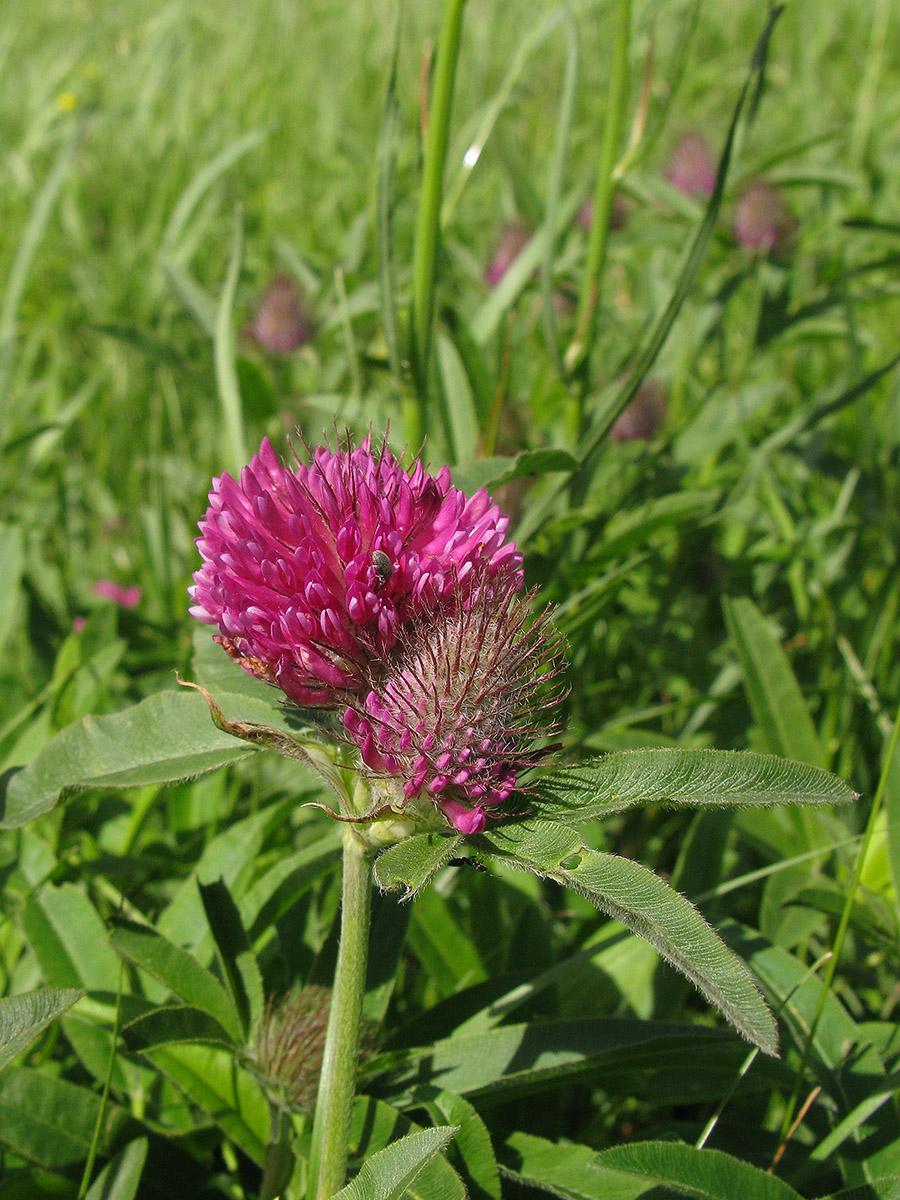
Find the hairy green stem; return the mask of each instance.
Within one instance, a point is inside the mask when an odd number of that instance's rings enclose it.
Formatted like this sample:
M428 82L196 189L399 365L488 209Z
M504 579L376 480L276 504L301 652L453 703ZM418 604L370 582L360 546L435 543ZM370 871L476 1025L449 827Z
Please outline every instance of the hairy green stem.
M446 0L437 53L433 86L427 119L421 191L414 245L412 305L412 369L421 399L425 396L434 302L434 286L440 235L440 214L453 94L458 62L464 0Z
M351 826L344 826L341 931L324 1055L314 1119L309 1175L308 1200L325 1200L340 1190L345 1181L351 1114L357 1075L362 1007L365 985L371 912L371 874L372 852Z

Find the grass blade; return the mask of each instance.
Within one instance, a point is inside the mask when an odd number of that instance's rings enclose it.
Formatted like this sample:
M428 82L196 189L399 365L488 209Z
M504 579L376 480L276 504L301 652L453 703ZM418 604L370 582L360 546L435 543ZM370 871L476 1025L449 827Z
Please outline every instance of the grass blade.
M233 242L229 264L217 311L214 340L214 358L218 393L224 419L222 457L236 479L248 458L244 433L241 396L235 363L236 350L233 323L234 300L243 252L243 218L240 206L235 211Z
M19 241L0 305L0 395L7 399L7 387L14 356L15 328L27 280L40 242L46 230L55 205L70 168L83 131L83 123L74 127L58 151L56 159L41 188L32 207L27 223ZM0 449L5 444L7 433L7 419L3 416L0 420ZM11 412L11 407L6 402L0 411L4 414Z
M427 394L427 374L431 340L437 258L440 239L440 210L452 104L458 61L465 0L446 0L437 56L433 89L428 119L421 188L413 255L412 339L411 354L414 374L421 404Z

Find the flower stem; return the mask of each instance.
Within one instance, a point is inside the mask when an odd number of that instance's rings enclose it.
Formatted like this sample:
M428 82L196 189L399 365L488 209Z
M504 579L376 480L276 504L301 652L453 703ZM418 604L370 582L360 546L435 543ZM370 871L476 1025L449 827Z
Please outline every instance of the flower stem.
M341 931L324 1055L314 1119L309 1174L308 1200L325 1200L340 1190L345 1181L351 1114L357 1074L362 1007L365 985L371 912L371 870L372 852L351 826L344 828Z

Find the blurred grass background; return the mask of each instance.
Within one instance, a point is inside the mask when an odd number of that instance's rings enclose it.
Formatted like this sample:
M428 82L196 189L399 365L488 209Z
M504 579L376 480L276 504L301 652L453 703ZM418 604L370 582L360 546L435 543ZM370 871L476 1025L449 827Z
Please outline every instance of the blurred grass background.
M122 613L133 668L126 690L149 690L187 649L185 585L196 560L192 540L210 478L230 460L220 374L234 338L248 450L263 433L391 426L402 446L402 397L385 364L377 283L376 153L393 44L394 6L315 3L133 3L6 5L0 17L2 172L0 355L4 509L23 536L27 610L2 687L12 712L39 693L76 618L103 605L92 589L102 578L143 589L137 614ZM755 118L736 156L720 223L704 269L654 370L668 413L658 441L609 447L593 479L588 528L599 531L641 504L682 494L661 528L665 548L602 592L611 615L576 598L613 561L588 549L559 575L565 525L542 530L527 547L531 575L561 601L576 664L602 646L608 674L586 677L579 737L623 699L635 711L677 701L677 717L649 719L659 734L679 738L716 672L685 670L721 654L720 592L753 594L793 643L834 765L850 770L849 709L867 715L876 695L894 695L899 413L895 372L831 416L820 409L896 353L900 69L885 40L896 20L889 3L816 5L797 0L779 18ZM650 83L645 126L621 188L627 220L613 235L589 393L598 412L666 298L703 206L662 179L679 138L696 131L717 154L763 18L759 4L636 6L631 53L633 112L644 70ZM540 222L560 104L566 44L553 6L470 4L464 28L446 185L456 202L446 221L438 297L443 320L475 322L490 299L483 272L508 221ZM526 280L481 346L491 388L506 390L499 450L571 445L566 391L542 342L538 286ZM400 37L394 265L404 309L418 184L422 48L437 32L441 6L429 2L404 9ZM574 4L581 72L564 172L564 189L589 195L602 122L612 23L609 4ZM778 188L796 229L789 253L776 262L736 247L731 223L744 185L761 175ZM285 272L296 282L315 323L315 338L292 355L268 355L247 331L270 278ZM564 330L584 257L584 233L575 225L559 239L554 280ZM453 461L459 443L439 421L429 425L428 457ZM463 170L463 155L493 105L496 118L474 170ZM839 631L850 637L860 677L836 649ZM723 742L742 725L740 715L712 735ZM687 513L716 535L683 531ZM518 514L522 489L503 496Z

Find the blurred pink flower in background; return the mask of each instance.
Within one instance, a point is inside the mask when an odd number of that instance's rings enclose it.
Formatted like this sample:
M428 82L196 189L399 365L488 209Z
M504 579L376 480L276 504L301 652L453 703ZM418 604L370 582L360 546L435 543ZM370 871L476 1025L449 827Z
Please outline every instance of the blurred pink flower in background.
M525 221L516 221L506 225L502 231L494 254L484 273L484 278L487 285L492 287L497 285L506 273L512 263L528 242L533 233Z
M692 133L684 136L675 146L664 174L670 184L688 196L711 196L715 186L716 172L714 161L706 140L700 134Z
M788 212L777 190L765 180L760 179L752 182L744 189L737 203L734 220L734 235L738 243L746 249L756 252L777 252L788 247L796 229L796 223Z
M627 206L624 198L618 190L614 195L610 216L609 229L613 231L623 228L627 221ZM593 199L589 198L584 203L579 211L577 218L577 223L583 230L588 231L592 225L594 207Z
M273 277L267 286L247 330L265 350L272 354L281 355L289 354L310 341L314 333L314 323L311 315L303 303L298 287L290 276L282 274Z
M635 396L613 424L611 431L612 439L618 442L633 440L648 440L653 437L664 420L666 412L666 397L660 385L652 380L647 379L642 382Z
M142 596L142 590L138 585L122 586L108 579L96 581L93 588L94 595L101 598L111 600L122 608L133 609L139 604Z

